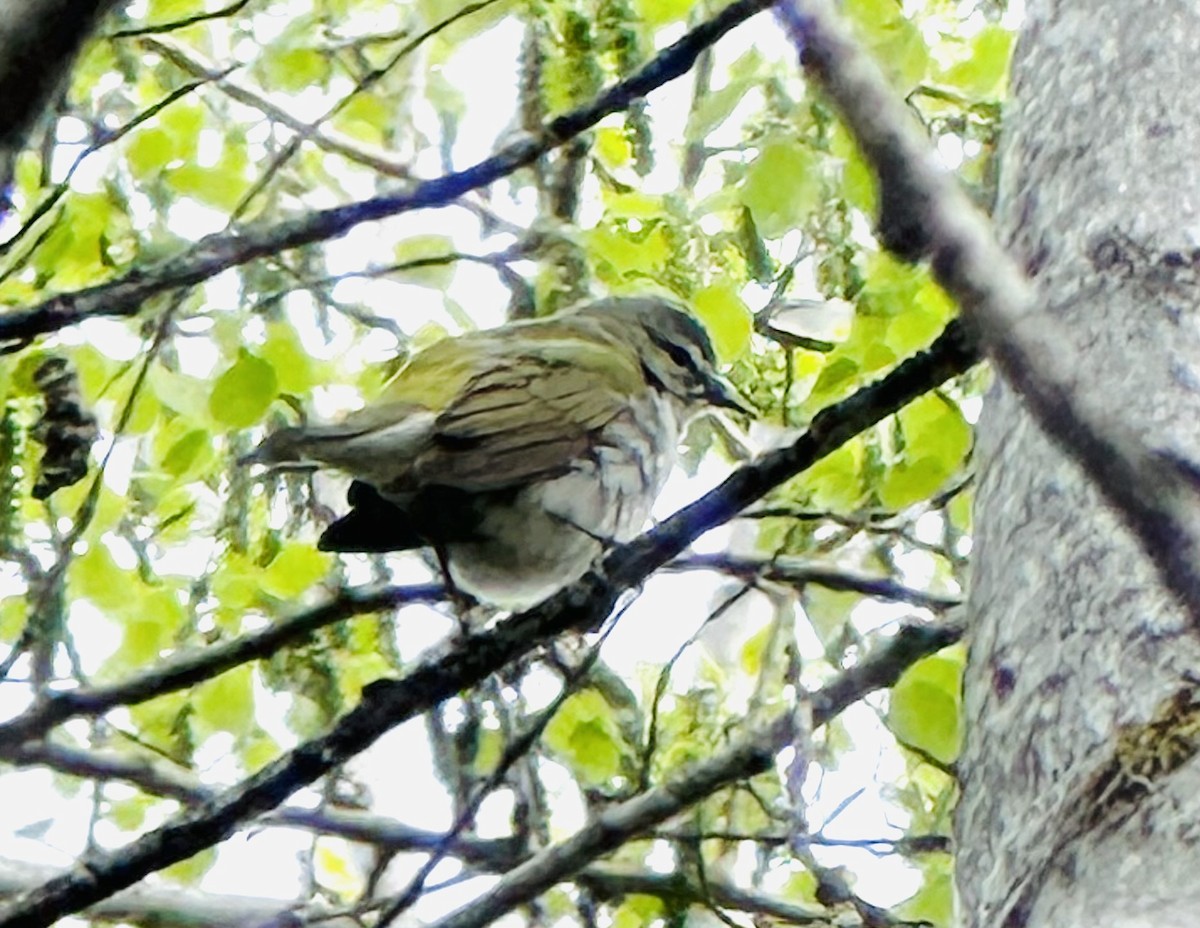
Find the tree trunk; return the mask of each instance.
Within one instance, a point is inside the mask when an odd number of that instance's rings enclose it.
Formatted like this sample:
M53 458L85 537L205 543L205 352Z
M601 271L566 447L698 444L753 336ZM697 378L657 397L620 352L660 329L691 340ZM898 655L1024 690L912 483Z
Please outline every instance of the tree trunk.
M961 764L957 875L964 926L1196 925L1200 919L1200 763L1193 763L1200 731L1200 637L1161 590L1153 570L1115 514L1029 418L1012 392L998 382L979 429L975 570L971 594L972 642L964 696L969 733ZM1079 359L1080 370L1108 394L1107 405L1154 448L1200 463L1200 342L1196 307L1200 284L1200 7L1191 0L1128 3L1123 0L1032 0L1013 64L997 217L1002 234L1039 289L1040 311L1058 317L1074 337L1059 349Z

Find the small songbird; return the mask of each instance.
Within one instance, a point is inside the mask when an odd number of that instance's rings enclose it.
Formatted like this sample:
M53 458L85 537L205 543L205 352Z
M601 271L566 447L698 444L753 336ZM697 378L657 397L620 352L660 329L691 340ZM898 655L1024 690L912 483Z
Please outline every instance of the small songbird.
M339 469L355 478L348 493L352 511L327 529L318 544L324 551L377 552L433 546L456 588L505 609L529 606L581 576L608 543L629 540L641 530L673 464L682 428L709 405L750 411L718 371L714 352L703 326L683 309L658 297L607 298L552 317L523 321L438 342L413 356L373 403L338 423L283 429L273 433L242 462L277 466L321 466Z

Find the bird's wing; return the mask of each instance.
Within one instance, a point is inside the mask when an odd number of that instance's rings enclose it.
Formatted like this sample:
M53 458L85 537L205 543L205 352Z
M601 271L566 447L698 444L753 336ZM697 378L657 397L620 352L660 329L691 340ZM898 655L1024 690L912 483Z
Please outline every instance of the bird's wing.
M513 357L472 379L456 400L434 420L432 440L415 461L412 474L418 483L434 483L476 492L502 489L564 472L574 460L587 454L594 440L594 434L628 408L632 384L644 384L634 358L622 358L605 347L604 356L580 357L577 351L568 363L551 350Z

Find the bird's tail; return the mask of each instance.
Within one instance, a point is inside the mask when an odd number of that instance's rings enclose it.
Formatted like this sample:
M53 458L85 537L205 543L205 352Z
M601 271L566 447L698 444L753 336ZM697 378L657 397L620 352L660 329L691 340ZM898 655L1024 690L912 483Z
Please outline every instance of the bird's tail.
M350 441L363 435L368 429L348 424L331 424L327 425L283 428L268 435L256 449L238 459L240 465L262 464L271 467L295 467L306 468L324 465L340 465L345 455L337 453Z

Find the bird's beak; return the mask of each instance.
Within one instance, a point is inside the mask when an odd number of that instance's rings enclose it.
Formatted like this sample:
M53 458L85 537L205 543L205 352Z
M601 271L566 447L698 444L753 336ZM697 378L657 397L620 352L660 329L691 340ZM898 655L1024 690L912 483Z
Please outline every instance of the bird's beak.
M757 417L758 413L741 395L733 385L722 376L714 374L709 377L706 386L705 400L711 405L736 411L750 417Z

